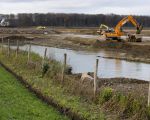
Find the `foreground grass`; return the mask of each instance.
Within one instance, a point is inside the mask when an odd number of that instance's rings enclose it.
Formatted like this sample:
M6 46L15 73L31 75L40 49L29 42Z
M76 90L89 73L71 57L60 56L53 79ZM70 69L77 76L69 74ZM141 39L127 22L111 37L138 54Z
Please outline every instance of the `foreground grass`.
M113 89L109 88L103 88L97 96L97 98L95 102L91 99L87 99L88 97L93 96L93 87L89 87L91 86L87 84L81 84L80 80L79 79L81 78L73 79L75 78L68 75L65 76L65 78L64 85L60 84L61 68L61 64L51 59L47 61L49 65L49 68L46 74L42 78L42 65L41 63L42 59L39 55L32 53L31 55L31 59L32 61L27 64L27 53L25 52L21 52L18 57L19 58L14 57L16 53L12 52L11 53L10 57L7 56L7 51L6 51L2 54L0 54L0 58L3 63L10 68L16 73L21 76L34 88L39 90L43 95L51 98L61 106L68 108L74 113L80 116L85 119L90 120L118 120L122 119L129 120L127 119L134 120L149 120L150 113L145 104L146 103L141 103L142 99L140 101L133 98L132 95L126 96L122 95L122 93L116 93Z
M36 98L36 96L32 94L15 79L11 74L6 71L0 66L0 120L49 120L47 119L54 120L67 120L68 118L63 116L58 112L54 109L46 104L43 103L43 102Z
M68 108L70 108L71 111L85 119L94 120L105 120L105 116L102 112L99 106L95 104L90 102L90 103L83 99L79 96L72 94L70 88L75 88L71 85L66 86L68 87L62 87L61 83L60 85L59 82L60 80L59 73L61 73L61 64L58 62L52 60L49 64L50 64L50 66L49 70L45 76L44 77L44 78L41 77L42 75L41 63L42 59L39 55L33 53L31 54L31 58L32 62L28 64L27 63L27 53L25 52L20 52L18 58L14 57L15 55L15 53L11 51L11 54L9 58L7 55L7 50L2 52L4 53L2 55L0 52L0 59L3 63L20 76L22 76L33 88L37 89L43 93L43 95L50 97L61 106ZM68 83L72 84L71 81ZM67 91L70 90L70 92Z

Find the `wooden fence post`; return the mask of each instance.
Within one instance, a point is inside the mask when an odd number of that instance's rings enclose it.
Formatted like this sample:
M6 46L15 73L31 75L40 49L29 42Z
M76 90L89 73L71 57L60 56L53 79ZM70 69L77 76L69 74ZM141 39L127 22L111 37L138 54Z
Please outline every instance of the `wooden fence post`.
M3 42L3 36L1 39L1 51L3 54L3 44L4 40Z
M63 85L65 74L65 72L67 60L67 54L65 52L64 57L64 61L62 70L62 74L61 81Z
M148 108L150 105L150 82L149 80L149 84L148 93Z
M19 47L19 41L17 39L17 46L16 53L16 57L18 57Z
M8 56L10 56L10 40L8 38Z
M42 68L43 66L44 65L47 54L47 48L45 48L44 55L42 61Z
M47 53L47 48L45 48L44 57L44 61L46 59Z
M30 58L31 47L31 43L29 43L28 54L28 64L30 60Z
M25 46L27 42L25 39L24 42Z
M95 69L94 74L94 97L96 97L97 87L97 77L98 67L99 59L96 59Z

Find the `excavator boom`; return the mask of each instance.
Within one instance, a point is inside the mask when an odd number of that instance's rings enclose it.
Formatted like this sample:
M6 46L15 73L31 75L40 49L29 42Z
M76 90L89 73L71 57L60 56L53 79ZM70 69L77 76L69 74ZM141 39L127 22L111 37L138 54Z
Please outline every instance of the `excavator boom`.
M115 31L118 35L119 36L123 35L124 34L121 30L121 27L127 23L128 22L130 22L136 27L137 31L136 33L140 34L142 29L142 26L135 20L137 19L134 19L131 15L129 16L128 16L124 18L116 25L115 30Z

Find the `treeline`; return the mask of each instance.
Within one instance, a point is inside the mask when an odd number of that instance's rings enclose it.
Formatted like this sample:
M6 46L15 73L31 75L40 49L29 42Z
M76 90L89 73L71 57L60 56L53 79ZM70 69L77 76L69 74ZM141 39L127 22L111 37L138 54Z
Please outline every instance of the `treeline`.
M23 27L28 26L57 26L74 27L96 27L100 25L101 24L105 24L111 27L116 25L123 17L126 17L122 15L108 14L107 15L101 14L94 14L96 15L90 14L65 14L61 13L54 14L56 13L52 13L42 14L36 13L34 14L20 14L16 15L10 14L12 15L6 15L10 22L11 26ZM146 27L150 27L150 16L134 16L137 20L139 22L143 24L145 28ZM131 24L127 24L126 26L131 26Z

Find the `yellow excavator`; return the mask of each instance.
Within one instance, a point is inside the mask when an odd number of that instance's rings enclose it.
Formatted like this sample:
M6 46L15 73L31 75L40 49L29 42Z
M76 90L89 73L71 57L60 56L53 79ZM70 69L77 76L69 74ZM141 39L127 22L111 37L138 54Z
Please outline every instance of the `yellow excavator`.
M141 40L142 38L137 35L138 34L140 34L143 28L142 24L140 24L135 20L137 19L132 18L134 17L130 15L124 18L118 23L114 29L113 28L109 28L109 27L103 24L101 24L101 25L98 31L97 31L100 35L104 35L106 38L106 40L116 40L120 41L121 40L121 36L127 35L126 34L126 33L122 31L122 26L126 24L127 22L131 22L136 28L137 32L136 30L136 34L132 34L127 33L129 34L126 36L128 36L127 40L128 38L128 41L133 42L141 42Z

